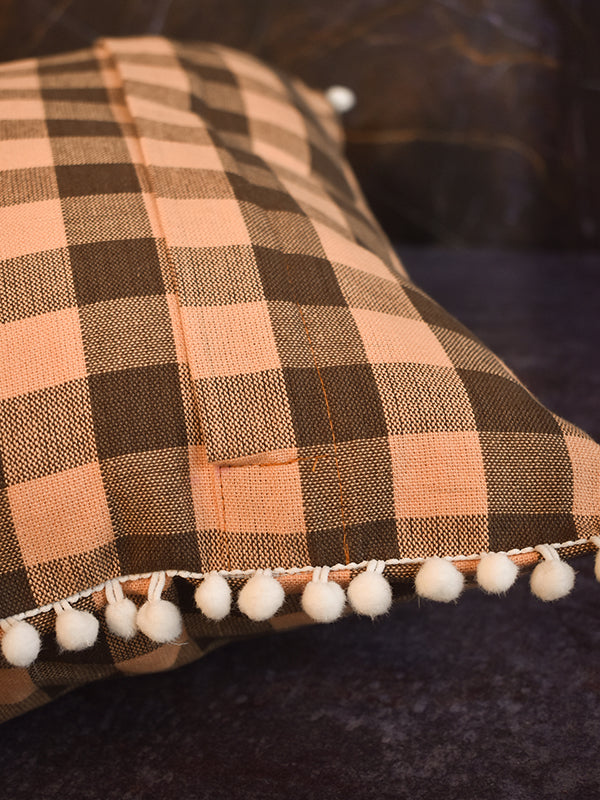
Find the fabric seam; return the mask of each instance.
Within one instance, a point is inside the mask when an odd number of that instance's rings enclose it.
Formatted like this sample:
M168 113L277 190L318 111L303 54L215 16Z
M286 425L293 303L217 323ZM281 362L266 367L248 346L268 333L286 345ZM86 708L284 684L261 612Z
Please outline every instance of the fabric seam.
M202 572L167 569L115 577L97 585L81 591L61 600L52 602L39 607L0 619L0 624L7 621L18 621L35 617L53 610L57 603L75 603L82 599L105 590L106 585L116 580L121 584L140 580L151 579L154 575L163 574L169 577L180 577L186 579L201 580L213 571ZM332 572L364 569L372 559L367 559L361 562L339 563L332 566L318 566L308 565L303 567L281 568L271 568L270 571L274 577L312 572L325 569ZM557 550L591 543L591 539L584 538L550 545L538 545L520 549L512 549L504 552L509 556L524 555L539 552L538 548L542 546L551 547ZM239 569L214 571L226 578L249 577L263 570L257 569L240 570ZM382 561L384 567L414 564L422 564L428 557L389 559ZM442 558L450 562L476 561L481 558L482 552L466 555L447 556Z

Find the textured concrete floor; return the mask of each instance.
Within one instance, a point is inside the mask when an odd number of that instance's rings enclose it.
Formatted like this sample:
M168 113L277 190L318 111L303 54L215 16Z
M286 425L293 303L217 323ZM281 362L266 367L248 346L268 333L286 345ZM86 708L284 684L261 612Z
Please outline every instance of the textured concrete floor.
M27 798L67 800L128 800L296 798L404 798L497 800L596 800L600 795L600 585L594 580L591 557L575 562L579 572L572 596L548 606L533 598L524 579L503 599L493 599L474 589L450 606L410 601L376 624L352 616L333 626L314 627L230 645L177 672L92 685L0 727L0 797L4 800ZM405 260L414 278L495 348L547 404L600 437L599 295L600 256L541 256L407 251Z

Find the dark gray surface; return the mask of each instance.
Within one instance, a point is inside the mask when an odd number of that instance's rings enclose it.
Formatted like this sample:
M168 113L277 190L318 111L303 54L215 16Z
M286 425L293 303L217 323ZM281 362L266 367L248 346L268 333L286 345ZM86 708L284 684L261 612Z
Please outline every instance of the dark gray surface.
M573 595L554 604L543 604L530 595L526 579L519 582L504 599L493 599L474 589L450 606L412 602L398 607L378 624L352 616L331 627L317 626L226 646L199 662L171 673L92 685L0 727L0 798L4 799L119 800L317 798L435 798L596 800L600 795L600 585L594 580L591 557L576 562L579 573ZM599 292L600 256L541 256L403 251L412 276L480 335L555 410L599 436L600 369L596 354L600 343Z

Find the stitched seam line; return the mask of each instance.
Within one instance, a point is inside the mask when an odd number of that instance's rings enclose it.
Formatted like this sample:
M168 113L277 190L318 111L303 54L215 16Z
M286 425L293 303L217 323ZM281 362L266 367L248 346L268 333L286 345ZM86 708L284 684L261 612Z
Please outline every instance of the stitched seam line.
M325 386L317 360L308 328L301 306L294 295L294 301L298 309L307 338L324 397L327 414L333 442L334 456L339 489L341 518L343 533L343 538L342 542L346 563L350 562L349 547L348 549L346 522L344 502L344 495L338 458L337 443L331 412ZM286 261L286 269L292 293L294 289L289 268L289 264Z
M216 470L218 474L222 512L222 532L221 530L227 560L228 570L231 570L231 558L229 542L226 529L226 512L224 490L222 475L222 468L216 466Z
M143 169L146 179L151 190L148 194L149 201L154 208L156 224L159 228L160 237L164 243L166 256L171 277L175 288L174 297L177 315L177 321L186 358L185 365L190 371L190 389L196 409L197 418L205 442L206 438L204 433L201 409L193 379L190 366L192 362L189 356L189 347L183 322L177 272L174 265L167 236L159 210L155 188L150 173L149 165L140 134L137 121L130 106L130 102L125 87L126 82L122 74L117 55L112 52L108 38L103 38L96 47L105 51L120 81L120 87L123 97L123 106L129 117L130 123L135 131L137 145L141 162L132 162L134 166ZM175 343L175 334L173 330L173 338Z
M201 411L202 408L194 381L191 368L190 348L184 324L181 308L181 293L179 287L179 277L173 261L170 247L157 201L157 195L151 176L148 161L136 118L131 108L129 98L125 87L126 82L121 70L118 57L112 50L110 44L110 37L103 37L96 46L97 51L105 53L120 81L119 89L122 93L123 107L129 116L129 120L136 134L136 141L140 158L140 163L134 162L134 166L144 170L145 176L151 189L149 193L149 199L154 209L156 222L163 242L169 271L174 288L173 295L176 318L171 321L174 329L177 323L186 360L184 364L188 371L192 404L201 433L204 445L207 439ZM223 515L223 534L225 541L225 546L229 569L231 565L229 545L225 527L225 507L221 477L219 472L219 478L221 485L221 496ZM191 497L192 464L188 454L188 466ZM173 338L175 343L176 333L173 329ZM178 59L177 53L173 52L174 56Z
M274 468L290 465L296 463L307 461L313 461L313 467L311 471L315 472L316 465L319 460L328 458L328 454L321 454L314 457L299 457L286 461L276 462L241 464L223 464L221 468L232 469L263 468L267 467Z

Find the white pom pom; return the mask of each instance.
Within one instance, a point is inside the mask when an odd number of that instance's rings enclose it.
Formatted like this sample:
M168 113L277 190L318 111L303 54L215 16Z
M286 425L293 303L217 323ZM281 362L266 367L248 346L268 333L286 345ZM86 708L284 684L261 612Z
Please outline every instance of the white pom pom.
M340 114L346 113L356 105L356 96L353 90L348 87L340 85L334 85L325 90L325 95L335 110Z
M65 650L72 651L79 651L91 647L96 641L99 628L99 622L93 614L87 611L74 609L70 607L65 610L58 612L56 620L56 635L59 646Z
M347 592L349 601L353 609L359 614L374 617L387 613L391 607L392 599L392 590L390 584L380 572L367 570L358 574L349 584Z
M21 619L7 629L4 633L1 644L2 652L7 662L16 667L27 667L34 662L38 655L40 650L41 644L40 636L37 630L30 624Z
M105 615L107 626L111 633L124 639L128 640L134 637L137 631L137 608L131 599L124 597L116 602L110 603L106 606Z
M263 621L273 616L282 605L285 595L283 588L279 582L268 572L257 571L245 584L239 594L237 603L240 610L253 621Z
M194 597L196 605L207 618L216 621L220 621L229 614L231 606L231 589L227 580L216 572L212 572L206 576L200 584L196 588Z
M599 548L595 558L595 565L594 569L596 580L600 581L600 536L594 536L589 540L598 548Z
M158 643L164 643L176 640L181 634L183 626L180 612L176 605L169 601L161 599L153 599L145 602L137 613L137 626L147 637Z
M514 583L518 574L518 566L504 553L489 552L482 556L477 567L477 580L480 586L485 592L493 594L501 594L507 591Z
M426 559L416 575L415 586L417 594L422 597L441 602L449 602L457 599L463 589L464 577L462 573L458 571L450 561L436 556Z
M329 623L339 618L344 608L346 600L344 590L337 582L325 580L312 580L306 585L302 595L301 603L304 611L317 622Z
M552 601L566 596L573 589L575 578L575 573L572 567L565 562L558 559L541 561L533 570L530 580L531 592L540 599L546 601Z

